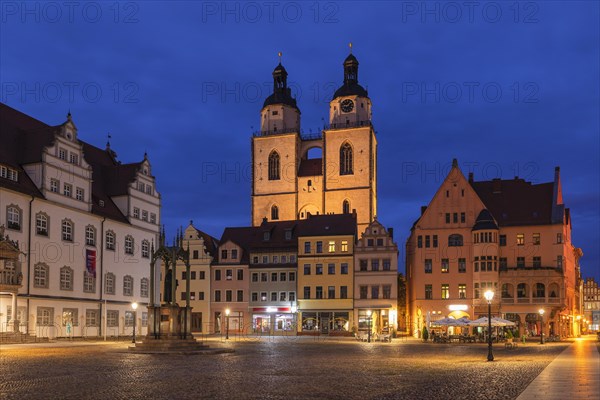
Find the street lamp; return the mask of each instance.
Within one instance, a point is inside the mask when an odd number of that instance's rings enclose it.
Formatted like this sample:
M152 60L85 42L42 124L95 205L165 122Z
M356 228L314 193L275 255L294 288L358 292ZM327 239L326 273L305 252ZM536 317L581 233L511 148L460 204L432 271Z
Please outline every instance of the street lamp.
M544 337L543 321L543 317L545 310L543 309L539 309L540 319L540 344L544 344L544 340L543 335Z
M225 311L226 317L226 340L230 339L229 338L229 318L230 310L228 307Z
M136 319L137 315L136 311L138 307L138 303L137 302L133 302L131 305L131 306L133 310L133 334L132 343L136 344Z
M367 310L368 322L368 343L372 342L371 341L371 326L372 316L372 312L371 310Z
M492 339L491 330L492 326L491 321L491 303L494 296L494 292L491 290L487 290L484 294L484 296L488 303L488 354L487 361L493 361L494 357L492 351Z

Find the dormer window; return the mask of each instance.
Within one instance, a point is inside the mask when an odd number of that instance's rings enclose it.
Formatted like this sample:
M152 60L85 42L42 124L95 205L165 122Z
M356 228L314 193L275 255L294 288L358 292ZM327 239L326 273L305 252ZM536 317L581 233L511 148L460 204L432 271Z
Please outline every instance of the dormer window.
M66 161L67 157L67 151L65 149L59 148L58 154L58 158L62 160Z
M69 162L73 164L78 164L78 155L73 153L70 153L70 157Z
M270 233L271 232L267 231L263 233L263 240L266 241L270 240Z
M3 178L11 180L17 182L18 180L18 173L15 169L9 168L5 166L0 166L0 178Z
M146 185L146 193L151 195L152 193L152 186L150 185Z

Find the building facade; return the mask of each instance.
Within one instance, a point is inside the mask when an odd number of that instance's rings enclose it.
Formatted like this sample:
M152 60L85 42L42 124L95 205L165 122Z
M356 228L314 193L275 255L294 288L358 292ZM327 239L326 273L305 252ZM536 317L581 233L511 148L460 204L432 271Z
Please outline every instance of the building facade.
M592 278L586 278L583 284L583 290L582 294L583 300L583 313L584 323L587 332L596 332L600 331L600 288L597 282Z
M473 319L487 315L487 303L483 297L484 291L491 290L495 293L492 303L492 312L516 323L521 334L539 335L542 329L545 333L566 336L577 335L580 331L578 316L580 312L579 286L580 282L579 259L583 253L572 245L570 212L563 202L559 168L555 172L554 181L535 185L518 178L511 180L474 181L472 174L466 179L454 159L453 167L427 207L422 207L421 214L413 226L406 246L409 322L411 332L416 336L434 320L448 316L457 318L466 317ZM544 309L543 327L539 309Z
M398 246L393 240L393 232L391 228L387 230L379 221L374 220L366 229L362 237L356 244L354 253L354 319L357 323L358 331L365 331L370 328L375 333L389 334L398 330Z
M329 105L329 121L322 131L314 134L303 134L300 125L300 111L287 84L287 72L280 62L273 72L274 87L273 92L265 101L261 113L260 130L252 136L252 226L259 226L265 217L270 221L304 219L309 215L350 213L355 209L360 234L377 214L377 141L371 121L371 102L366 91L358 82L358 61L351 53L344 62L344 83L335 93ZM309 158L309 151L316 148L321 150L321 157Z
M8 296L0 292L1 329L11 329L7 316L17 317L20 331L44 337L69 336L131 335L135 314L139 328L145 324L147 315L143 306L134 314L130 304L136 302L146 304L149 300L150 253L152 242L157 242L160 219L160 198L148 158L136 163L124 164L119 162L109 144L102 150L79 139L79 134L70 114L65 122L57 126L50 126L0 103L0 136L3 144L0 149L0 225L5 227L8 236L19 243L22 279L17 298L17 314L13 313L14 304Z

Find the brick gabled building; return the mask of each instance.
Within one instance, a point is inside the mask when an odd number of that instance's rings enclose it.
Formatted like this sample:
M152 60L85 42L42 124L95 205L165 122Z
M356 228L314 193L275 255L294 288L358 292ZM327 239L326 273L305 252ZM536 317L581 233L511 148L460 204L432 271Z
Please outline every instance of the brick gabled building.
M406 244L407 295L411 333L416 336L433 321L447 316L459 318L464 316L474 319L487 314L487 303L482 295L488 288L495 292L492 307L493 313L515 322L522 333L539 334L541 327L539 310L544 309L544 332L564 336L577 335L580 331L577 316L581 314L579 294L580 282L579 259L583 252L571 244L571 214L563 201L559 167L552 183L533 184L522 179L504 180L498 179L476 182L472 174L465 178L455 159L451 170L427 207L422 207L421 215L414 224Z

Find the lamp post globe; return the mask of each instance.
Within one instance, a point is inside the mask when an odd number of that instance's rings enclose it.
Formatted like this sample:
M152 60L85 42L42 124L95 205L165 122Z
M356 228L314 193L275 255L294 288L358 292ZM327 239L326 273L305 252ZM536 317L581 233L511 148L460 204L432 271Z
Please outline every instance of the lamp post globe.
M226 317L226 340L230 339L229 338L229 318L230 310L228 307L225 311Z
M493 361L494 359L492 348L492 341L491 330L492 326L491 321L491 304L494 296L494 292L491 290L487 290L484 294L485 299L487 300L488 306L488 354L487 361Z
M136 343L136 321L137 315L136 311L138 307L138 303L137 302L133 302L131 305L131 306L133 310L133 332L132 343Z
M540 319L540 344L544 344L544 330L543 317L545 310L543 309L539 309Z

